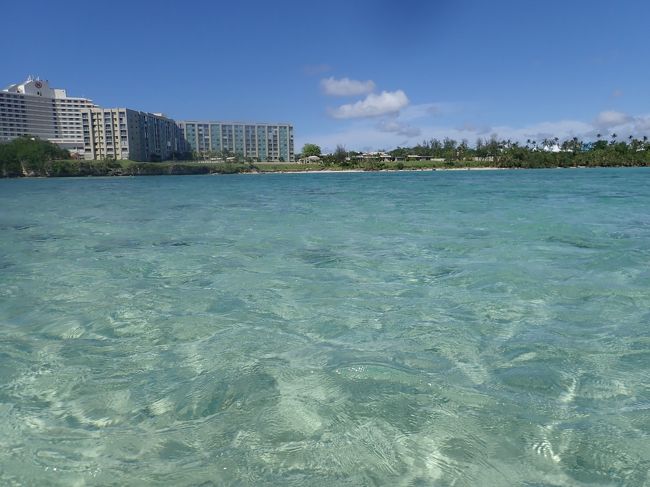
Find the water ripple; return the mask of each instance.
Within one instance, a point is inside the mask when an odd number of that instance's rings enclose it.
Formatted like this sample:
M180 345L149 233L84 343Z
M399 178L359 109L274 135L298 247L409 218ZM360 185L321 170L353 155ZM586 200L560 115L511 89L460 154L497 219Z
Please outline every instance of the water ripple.
M650 354L649 323L650 171L633 170L452 172L208 177L0 181L0 391L0 485L12 485L375 486L484 485L565 486L650 485Z

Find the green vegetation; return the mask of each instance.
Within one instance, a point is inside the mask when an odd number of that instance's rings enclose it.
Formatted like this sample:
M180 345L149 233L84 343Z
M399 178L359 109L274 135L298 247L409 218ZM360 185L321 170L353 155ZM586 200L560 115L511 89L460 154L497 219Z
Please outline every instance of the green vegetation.
M89 161L72 159L69 152L49 142L37 138L24 136L15 139L7 143L0 143L0 177L61 177L84 176L123 176L146 175L189 174L203 174L220 173L227 174L256 171L255 166L234 163L206 164L194 162L138 162L123 160L111 160Z
M583 142L576 138L561 142L557 139L545 139L540 143L530 140L524 145L506 140L499 141L493 138L486 141L479 139L473 148L466 141L458 142L450 139L426 141L413 147L404 148L400 147L387 154L377 153L375 158L347 151L340 145L333 154L321 156L321 162L306 164L253 162L197 162L191 161L169 162L139 162L119 160L89 161L71 159L68 152L48 142L29 137L22 137L0 145L0 177L36 176L40 177L214 174L277 172L333 171L350 169L368 171L391 170L410 170L493 167L504 168L599 167L612 166L650 166L650 144L647 138L637 139L632 137L620 142L613 133L609 141L598 136L596 142ZM304 150L320 152L320 148L314 144L306 144Z
M70 155L68 151L60 148L54 144L32 137L24 136L15 139L7 143L0 144L0 177L11 177L48 174L53 171L64 171L67 163L66 159L70 159Z
M344 164L347 160L347 152L345 148L341 145L337 145L337 146L332 156L336 164Z
M308 143L303 146L301 154L301 157L318 156L322 155L321 154L321 149L318 145L309 143Z
M318 163L301 164L291 163L258 163L253 165L255 172L295 172L318 171L324 169L323 165Z
M56 160L43 164L41 170L24 173L2 174L6 177L34 176L49 177L117 176L181 175L204 174L230 174L250 172L258 172L254 166L239 164L221 163L169 162L154 163L150 162L139 162L124 160L111 160L95 161L69 160Z
M470 147L466 140L460 142L447 138L442 140L432 139L414 147L404 148L399 147L390 152L391 156L399 160L403 159L408 160L409 156L418 156L424 159L438 159L457 167L474 167L487 166L507 168L545 168L552 167L645 166L650 165L650 145L647 138L638 139L631 136L625 141L619 141L616 134L612 134L609 141L605 140L598 133L596 142L585 142L576 137L561 141L557 137L544 139L540 142L529 140L524 144L507 140L499 140L495 137L485 140L479 138L474 147Z

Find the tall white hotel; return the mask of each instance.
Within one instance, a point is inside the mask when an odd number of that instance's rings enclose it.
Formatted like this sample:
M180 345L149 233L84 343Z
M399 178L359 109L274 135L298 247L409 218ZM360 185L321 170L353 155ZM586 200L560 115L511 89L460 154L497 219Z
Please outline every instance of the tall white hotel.
M84 145L81 110L95 107L92 101L86 98L72 97L67 96L66 90L50 88L48 81L30 77L25 82L11 85L0 92L0 142L7 141L22 135L32 135L52 142L73 152L83 153Z
M25 82L11 85L0 92L0 142L5 142L23 135L35 136L53 142L87 160L110 159L129 159L139 161L157 161L171 159L189 151L202 155L234 155L258 161L295 162L293 125L285 123L249 123L210 121L206 122L186 121L177 122L159 113L150 113L121 108L100 108L87 98L68 97L65 90L50 88L48 81L30 77Z
M100 108L88 99L67 96L66 90L50 88L48 81L30 77L25 82L11 85L0 92L0 142L5 142L23 135L34 136L54 143L87 160L110 159L129 159L139 161L157 161L171 159L176 155L185 151L185 145L180 130L174 121L162 115L121 108L109 109Z

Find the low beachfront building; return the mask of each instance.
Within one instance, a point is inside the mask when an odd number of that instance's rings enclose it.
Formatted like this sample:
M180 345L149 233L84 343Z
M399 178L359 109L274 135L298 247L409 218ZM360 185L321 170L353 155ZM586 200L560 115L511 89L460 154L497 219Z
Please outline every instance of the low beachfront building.
M227 157L231 156L258 161L295 162L293 126L287 123L253 123L210 121L179 121L178 125L187 144L188 149L203 157L210 157L216 155Z
M309 164L318 163L322 162L320 157L315 155L311 155L311 156L304 157L300 159L299 160L298 162L302 164Z
M110 160L159 161L172 159L184 152L185 147L181 132L175 121L166 117L162 114L142 112L125 108L92 108L81 111L84 147L83 156L85 160Z
M24 135L34 136L54 143L74 153L82 154L84 146L81 111L95 106L90 99L77 97L69 97L65 89L50 88L48 81L37 78L29 77L23 83L13 84L0 91L0 142L5 142Z
M358 159L367 160L380 160L386 162L392 160L392 156L386 152L380 151L373 152L369 152L363 153L355 157Z

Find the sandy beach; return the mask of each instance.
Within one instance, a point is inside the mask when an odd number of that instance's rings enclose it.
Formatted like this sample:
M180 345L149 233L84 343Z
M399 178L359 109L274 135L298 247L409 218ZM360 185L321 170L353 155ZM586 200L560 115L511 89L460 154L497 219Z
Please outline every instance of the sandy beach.
M466 168L424 168L402 169L384 169L372 171L361 169L354 169L334 170L330 169L316 170L290 171L260 171L241 173L239 174L303 174L307 173L312 174L326 174L349 173L384 173L388 172L392 173L401 172L424 172L447 171L493 171L510 169L511 168L491 167L468 167Z

